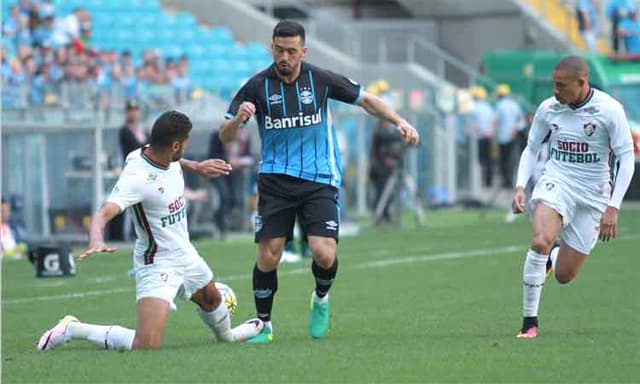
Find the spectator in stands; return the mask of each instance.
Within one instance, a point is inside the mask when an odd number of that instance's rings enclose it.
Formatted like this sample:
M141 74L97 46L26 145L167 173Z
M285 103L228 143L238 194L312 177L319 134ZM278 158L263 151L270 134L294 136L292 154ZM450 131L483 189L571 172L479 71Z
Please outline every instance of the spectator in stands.
M611 24L612 30L611 35L613 52L618 53L619 51L619 36L620 38L619 27L621 22L630 16L630 14L634 9L634 4L635 0L609 0L606 12L607 17L611 20Z
M578 0L576 12L579 29L587 50L591 52L597 52L597 6L595 0Z
M53 82L51 78L51 68L49 63L43 63L37 69L31 83L30 101L32 105L51 105L56 103L57 99L52 94L51 90L53 86Z
M13 38L16 34L20 26L20 19L22 18L19 7L16 5L12 5L9 10L9 16L4 20L2 28L3 36Z
M55 20L53 16L47 16L42 19L42 21L36 28L33 33L33 44L40 47L47 43L51 46L52 37L54 32Z
M15 34L14 39L15 43L17 47L30 47L33 45L33 41L30 27L29 22L29 17L21 16L18 20L18 27Z
M44 19L48 17L54 18L52 17L54 17L56 13L56 9L54 4L53 4L52 0L42 0L40 4L40 14L39 12L40 17Z
M138 92L139 84L138 79L136 76L135 67L131 64L123 64L122 71L120 79L120 83L122 87L123 92L123 96L128 99L137 98L139 97L139 90Z
M1 70L2 82L4 85L10 76L11 72L11 67L8 58L7 48L3 45L0 49Z
M20 0L19 5L19 10L21 14L25 16L29 16L31 9L32 4L31 4L30 0Z
M471 93L475 101L473 107L470 118L471 129L478 141L478 151L480 166L481 164L483 186L491 188L493 184L494 164L494 158L492 149L495 137L496 125L495 113L492 106L487 101L487 93L484 87L477 86L472 88Z
M73 13L63 18L58 19L53 36L54 44L61 46L67 45L80 38L81 27L89 28L91 17L88 11L81 7L74 9Z
M191 88L191 84L188 73L188 57L184 54L180 59L176 68L175 74L172 80L172 84L175 98L178 103L182 101L187 100L190 96Z
M499 147L499 162L503 188L511 189L513 186L513 169L514 171L513 157L514 145L517 134L523 123L523 112L519 105L514 99L510 97L511 90L508 84L501 84L496 89L497 102L495 110L496 115L497 140Z
M3 257L11 257L15 259L20 259L24 257L27 251L26 239L21 237L21 233L25 233L16 224L16 222L11 220L11 207L8 201L4 198L1 199L0 220L0 249L2 252Z
M640 55L640 7L630 14L631 17L622 21L620 25L619 34L623 37L626 53L629 55Z

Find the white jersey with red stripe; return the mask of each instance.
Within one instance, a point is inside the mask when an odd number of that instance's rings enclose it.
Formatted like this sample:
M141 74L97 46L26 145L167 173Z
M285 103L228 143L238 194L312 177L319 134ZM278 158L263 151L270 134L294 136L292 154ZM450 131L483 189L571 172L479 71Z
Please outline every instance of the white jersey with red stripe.
M550 133L550 148L548 161L542 174L558 178L570 186L592 194L601 195L605 189L609 188L610 176L610 152L618 156L633 149L630 130L623 108L619 102L604 92L592 89L587 99L579 105L562 105L553 97L542 102L537 111L529 135L528 145L536 154L546 135Z
M122 211L131 206L137 238L134 249L134 268L138 269L146 265L156 264L182 266L193 261L199 256L190 241L187 224L186 203L184 196L184 180L181 165L177 162L173 162L167 167L157 164L147 157L140 148L128 154L123 171L107 201L118 205Z

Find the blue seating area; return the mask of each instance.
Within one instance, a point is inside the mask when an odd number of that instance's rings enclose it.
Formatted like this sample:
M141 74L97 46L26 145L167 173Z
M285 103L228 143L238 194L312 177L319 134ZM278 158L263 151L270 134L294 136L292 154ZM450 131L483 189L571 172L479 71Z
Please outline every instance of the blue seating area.
M265 45L256 43L240 44L235 41L229 29L221 27L206 29L197 25L194 15L184 12L170 14L164 11L157 0L56 0L57 15L70 14L74 8L80 6L88 10L92 16L92 45L99 50L128 50L132 53L134 60L139 61L144 50L153 49L160 51L163 56L176 58L184 54L188 55L190 64L189 73L193 84L222 95L227 98L248 78L255 72L268 66L272 60Z

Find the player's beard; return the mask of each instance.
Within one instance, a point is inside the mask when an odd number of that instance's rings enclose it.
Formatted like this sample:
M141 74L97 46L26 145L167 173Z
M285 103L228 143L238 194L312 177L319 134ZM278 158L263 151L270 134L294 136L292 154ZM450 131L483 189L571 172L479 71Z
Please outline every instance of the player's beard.
M290 76L293 72L293 71L292 67L288 65L285 67L284 68L280 66L280 63L279 63L277 64L276 65L276 70L278 73L279 74L284 77Z

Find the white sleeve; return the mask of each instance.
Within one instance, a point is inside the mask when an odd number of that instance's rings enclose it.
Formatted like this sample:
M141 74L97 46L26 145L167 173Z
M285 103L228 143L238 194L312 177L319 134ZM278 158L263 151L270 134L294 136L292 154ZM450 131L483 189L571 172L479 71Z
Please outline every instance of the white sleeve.
M624 197L630 184L634 171L635 161L633 152L625 152L619 157L618 157L616 162L618 167L615 178L613 191L608 205L613 207L619 210Z
M610 145L611 149L616 157L616 164L617 170L614 181L614 189L608 205L613 207L619 209L629 186L634 172L635 162L633 151L633 142L631 132L624 110L620 104L616 103L613 108L612 115L612 120L609 127Z
M107 202L114 203L120 207L121 211L123 211L127 208L142 201L143 199L143 195L141 186L144 184L140 182L140 179L136 173L127 173L126 170L120 176L110 195L107 199Z
M549 128L546 121L546 103L543 103L536 112L529 132L527 145L523 152L519 163L517 176L516 187L525 187L528 181L534 172L538 156L542 147L542 143L549 132Z
M535 167L537 163L537 155L534 155L528 145L523 151L519 163L516 183L516 187L520 187L524 188L531 177L535 171Z
M633 141L630 127L623 108L619 103L612 104L611 119L609 129L610 147L616 157L620 158L625 152L633 152Z

